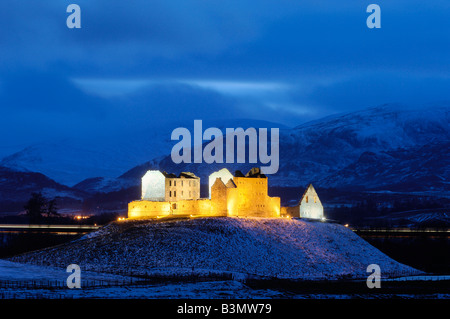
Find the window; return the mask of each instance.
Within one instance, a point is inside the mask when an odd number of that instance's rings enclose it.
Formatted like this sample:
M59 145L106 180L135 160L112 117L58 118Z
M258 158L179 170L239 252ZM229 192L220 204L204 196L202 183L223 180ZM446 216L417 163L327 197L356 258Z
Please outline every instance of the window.
M172 209L176 209L177 208L176 203L173 203L172 205Z
M185 195L184 194L183 190L182 192L181 190L181 196Z
M169 197L172 197L172 193L173 192L169 191Z
M181 181L181 186L183 186L183 181Z
M174 181L174 186L176 186L176 181Z
M169 186L173 185L172 184L170 179L169 182Z
M305 197L305 202L308 203L308 196Z
M174 191L174 197L176 197L176 191Z

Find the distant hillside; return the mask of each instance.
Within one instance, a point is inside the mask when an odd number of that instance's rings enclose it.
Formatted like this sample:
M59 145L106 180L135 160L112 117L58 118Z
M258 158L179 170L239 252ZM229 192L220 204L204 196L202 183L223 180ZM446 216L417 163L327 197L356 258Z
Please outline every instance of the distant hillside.
M447 190L450 179L450 152L448 152L450 137L450 108L446 105L415 109L389 104L360 111L335 115L301 125L293 129L280 129L280 165L278 173L270 176L270 186L299 186L311 183L322 188L339 187L356 190L384 190L410 192L415 191L440 191ZM187 171L195 172L204 182L213 171L226 167L232 172L239 169L245 173L251 168L262 164L224 164L188 163L174 164L169 153L166 157L155 159L137 166L124 173L115 183L116 187L124 182L139 185L141 176L149 169L158 169L176 173Z
M69 186L73 186L87 179L101 189L105 184L97 184L99 176L106 180L114 179L133 167L153 159L169 154L175 142L171 140L171 131L178 127L186 127L190 129L193 125L193 121L185 122L173 122L169 125L152 125L148 127L143 127L139 133L122 131L113 136L103 137L105 136L76 137L61 139L56 136L54 140L43 143L33 144L0 159L0 166L11 168L15 170L39 172L60 183ZM225 120L203 121L204 128L215 126L221 129L238 126L247 127L285 127L280 124L257 120L242 119L240 120Z
M0 212L5 211L18 211L23 210L23 205L30 197L33 192L40 192L45 196L49 198L60 197L59 204L66 199L66 203L84 199L86 195L83 191L70 188L70 187L60 184L40 173L25 171L20 171L0 166Z
M200 218L202 219L155 221L130 221L113 223L70 243L29 253L11 258L15 262L64 267L72 263L80 264L81 269L115 273L131 272L145 274L159 273L168 274L182 274L194 272L230 272L244 276L315 279L351 277L367 277L366 269L369 264L377 264L381 267L383 276L418 272L411 267L398 263L376 249L347 228L337 224L289 219Z
M450 180L450 107L446 104L411 108L389 104L358 111L333 115L292 128L280 127L279 170L277 174L269 175L269 187L281 187L304 188L311 182L319 190L331 189L358 192L370 191L404 193L426 193L431 196L447 193ZM0 181L0 203L9 201L13 208L28 199L30 189L45 191L76 200L93 196L97 193L107 193L117 209L126 211L126 201L141 186L141 178L148 169L157 169L178 174L183 171L193 172L202 179L202 196L206 196L208 175L226 166L232 173L240 169L244 174L253 167L261 164L239 163L186 163L176 164L171 160L170 151L175 142L170 140L171 126L163 130L151 129L136 136L126 136L98 141L76 141L66 140L50 144L32 146L2 159L0 163L4 168ZM203 128L215 126L223 130L227 127L265 127L269 128L278 127L278 124L252 120L228 121L204 121ZM282 200L297 200L304 190L300 189L299 194L289 198L281 193ZM354 204L353 199L344 198L339 204ZM60 181L70 181L71 188L61 185ZM104 206L94 199L97 208ZM194 123L186 123L188 129Z

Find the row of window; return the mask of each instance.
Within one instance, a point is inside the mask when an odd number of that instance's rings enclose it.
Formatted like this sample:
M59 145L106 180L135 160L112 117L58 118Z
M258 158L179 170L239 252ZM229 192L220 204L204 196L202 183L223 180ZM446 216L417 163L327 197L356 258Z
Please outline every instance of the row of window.
M185 181L187 182L188 182L188 186L197 186L195 179L194 181L188 180L190 181ZM176 186L177 182L176 180L173 180L173 186ZM172 180L169 180L169 186L172 186ZM179 181L181 182L181 186L183 186L183 182L184 182L183 180Z
M175 197L178 195L176 195L176 191L169 191L169 197L172 197L172 193L174 198ZM192 193L190 190L189 192L189 197L193 196L192 195ZM181 196L184 196L184 191L181 191ZM194 190L193 194L195 198L196 195L196 192Z
M253 185L258 184L262 185L266 183L265 182L261 182L257 181L259 182L253 182ZM246 182L235 181L236 184L246 184Z

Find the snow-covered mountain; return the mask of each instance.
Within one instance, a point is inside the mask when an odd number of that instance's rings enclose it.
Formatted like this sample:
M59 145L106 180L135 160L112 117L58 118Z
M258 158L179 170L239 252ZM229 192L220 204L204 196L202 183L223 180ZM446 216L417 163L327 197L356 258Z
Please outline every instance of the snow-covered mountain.
M293 186L306 185L311 182L321 187L348 187L356 189L385 189L409 191L426 190L446 190L450 181L450 108L446 106L432 106L413 109L397 105L384 105L361 111L335 115L300 125L294 129L280 129L280 167L278 173L270 176L270 185L283 186ZM124 174L119 178L138 184L141 177L147 169L160 169L170 172L193 171L206 182L208 174L223 167L229 168L232 172L238 169L245 173L256 164L183 164L174 164L169 155L159 160L154 160L135 167Z
M0 161L0 165L21 171L30 171L42 173L60 183L72 186L85 179L100 176L107 178L115 178L130 167L167 152L166 146L170 140L170 135L164 134L158 130L151 130L136 137L117 137L98 139L67 138L38 144L34 144L4 158Z
M407 178L416 174L418 170L423 172L422 180L429 188L431 182L438 182L434 175L439 175L443 183L449 181L449 162L448 141L450 141L450 108L447 106L411 109L396 105L384 105L360 111L328 117L321 120L304 124L296 128L283 137L280 148L280 173L276 182L286 181L290 184L295 184L299 180L304 183L313 182L324 187L350 186L371 188L390 185L395 181L407 184L412 180ZM364 174L363 170L372 169L371 174ZM435 188L444 187L442 183L437 183ZM375 173L377 178L377 184L373 180ZM441 162L441 165L435 165L436 160Z
M171 140L171 131L178 127L193 128L193 122L183 123L175 122L168 125L151 126L136 133L119 132L116 136L102 137L98 136L58 139L48 142L31 145L0 160L0 166L11 168L16 171L30 172L39 172L64 185L73 186L87 179L102 180L107 185L109 181L113 182L116 178L131 168L156 158L169 154L175 142ZM217 127L221 129L228 127L285 127L280 124L257 120L240 119L242 120L225 120L203 121L204 129L211 127Z
M226 127L280 128L280 167L278 173L269 176L269 186L305 186L311 182L318 187L352 188L356 190L427 191L447 191L450 179L450 106L446 105L412 108L389 104L360 111L330 116L292 128L287 128L275 123L252 120L231 121L227 120L203 122L203 130L209 127L218 127L224 132ZM0 166L21 173L40 172L58 183L73 186L71 190L87 194L116 191L140 185L141 178L148 169L158 169L176 173L190 171L201 177L205 184L209 174L225 166L231 171L240 170L245 173L256 164L193 164L176 164L171 160L170 151L176 142L170 140L171 131L177 127L186 127L192 131L193 123L174 123L170 126L154 128L132 136L124 134L106 139L73 139L31 146L21 151L6 157L0 162ZM6 195L8 190L0 189L0 195ZM45 187L45 183L35 188Z

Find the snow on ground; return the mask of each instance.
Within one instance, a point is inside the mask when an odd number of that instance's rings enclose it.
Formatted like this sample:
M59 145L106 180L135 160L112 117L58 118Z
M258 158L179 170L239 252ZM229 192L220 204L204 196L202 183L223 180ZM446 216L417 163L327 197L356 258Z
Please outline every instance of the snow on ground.
M38 282L61 281L65 282L70 273L66 272L66 268L53 267L49 266L40 266L21 263L18 263L0 259L0 282L10 281L21 282L33 281ZM113 282L120 280L129 280L129 277L104 273L85 271L83 274L83 280Z
M408 276L404 277L388 278L384 280L386 281L450 281L450 275L419 275L415 276Z
M367 265L376 264L380 266L383 277L413 275L421 273L408 266L396 262L369 244L344 226L337 224L290 219L230 218L200 218L193 219L158 221L125 221L111 224L70 243L25 254L11 258L12 261L37 265L64 267L73 263L80 265L82 270L128 275L150 275L155 274L178 275L230 273L247 277L298 279L320 279L367 278Z
M200 218L164 220L115 222L69 243L24 254L5 260L0 260L0 299L48 298L157 299L238 299L305 298L322 299L383 298L449 298L448 290L429 288L434 281L449 282L449 276L430 276L393 260L369 244L347 228L338 224L291 219L229 218ZM394 288L381 291L366 288L367 266L374 263L381 267L383 286ZM66 284L67 276L66 267L73 262L81 266L81 289L69 289ZM332 282L350 286L349 290L335 291ZM297 286L289 286L293 281L283 279L294 279Z
M82 298L125 299L160 298L165 299L181 298L186 299L220 299L236 298L240 299L259 298L282 298L284 293L268 289L252 289L246 286L242 282L234 280L220 281L191 282L146 284L140 284L138 278L88 271L81 271L81 289L69 289L66 285L67 276L71 275L61 268L46 266L39 266L8 261L0 259L0 299L75 299Z

